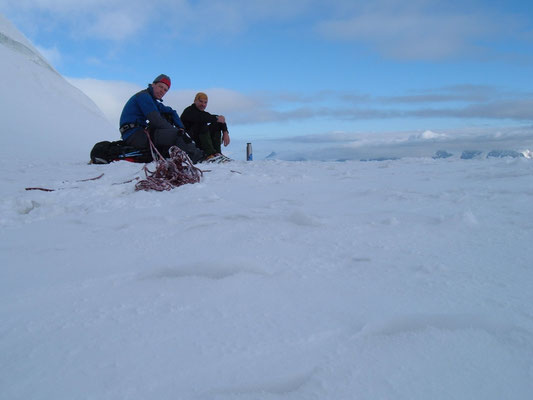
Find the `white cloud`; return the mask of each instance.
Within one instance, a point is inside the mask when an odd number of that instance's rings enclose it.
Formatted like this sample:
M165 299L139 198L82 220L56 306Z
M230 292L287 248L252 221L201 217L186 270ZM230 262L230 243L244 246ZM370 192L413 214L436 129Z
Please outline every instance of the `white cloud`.
M94 101L101 110L105 116L118 130L120 115L127 100L135 93L142 89L137 85L125 82L115 81L105 81L94 79L84 79L66 78L70 83L78 88Z
M437 151L446 151L458 158L464 150L477 150L483 152L488 152L494 150L514 150L522 152L527 158L531 156L530 150L533 145L533 135L531 127L517 127L509 126L496 128L483 126L485 127L464 127L460 129L449 129L440 134L429 130L421 131L341 132L333 132L314 135L308 135L280 138L276 140L281 143L276 147L288 149L277 155L284 159L318 159L322 160L357 159L377 160L410 157L433 157Z
M409 140L411 141L426 140L430 140L443 139L448 137L448 135L431 131L432 130L426 130L423 132L414 134L414 135L409 136Z
M298 96L285 92L277 93L273 92L245 93L224 88L171 89L165 97L163 102L180 112L192 103L195 95L199 90L207 93L209 97L208 112L225 115L232 126L248 124L278 123L308 123L330 121L337 123L358 121L415 120L419 126L425 121L448 121L452 119L459 121L514 121L522 123L533 121L533 104L528 93L504 92L489 86L464 85L447 87L425 91L420 95L411 96L395 98L384 98L353 94L358 99L366 100L346 105L344 98L351 93L330 91L302 96L298 103ZM72 79L68 80L84 92L95 102L110 121L118 127L120 114L125 103L133 94L145 88L131 83L116 81L105 81L93 79Z
M115 41L121 41L144 30L152 28L158 29L163 27L167 33L203 39L217 35L218 38L242 32L259 21L272 21L289 20L311 10L311 6L317 0L294 0L290 2L283 0L197 0L159 0L155 2L148 2L144 0L80 0L76 1L66 0L19 0L15 4L0 0L0 9L6 9L24 16L24 22L38 30L59 26L63 29L68 28L68 32L71 36L97 38Z
M355 0L339 0L333 3L322 0L217 0L160 0L156 2L147 2L143 0L82 0L74 2L67 0L20 0L15 3L7 4L6 0L0 0L0 9L7 9L22 15L28 28L40 30L60 28L73 37L90 38L118 41L137 36L142 32L162 31L170 37L180 37L189 40L205 40L215 37L219 40L247 32L258 24L263 28L269 25L281 24L300 25L310 33L315 26L317 33L333 40L348 40L370 46L381 54L394 59L414 60L434 60L486 51L479 43L495 37L524 34L524 25L519 18L497 10L495 5L480 4L470 0L443 2L432 0L413 0L409 2L394 0L377 0L370 2Z
M317 26L318 32L327 37L337 39L352 40L370 44L382 54L388 57L398 59L411 59L438 60L462 54L471 49L477 40L491 34L489 27L496 26L498 22L482 14L434 14L427 11L411 9L397 13L382 10L359 14L350 18L322 21Z
M193 103L194 97L199 90L208 94L209 99L207 111L220 115L228 116L228 122L237 123L252 121L256 122L260 116L266 112L264 105L252 96L224 88L206 88L201 90L183 89L169 91L164 98L164 103L172 107L180 114L184 108ZM81 90L98 105L108 120L118 128L120 115L125 104L132 95L146 88L135 84L121 81L106 81L94 79L87 79L67 78L69 82Z
M87 33L92 36L117 41L132 37L139 30L142 25L141 20L130 13L117 10L101 15L95 15L94 21L86 27Z
M506 46L505 51L497 46L504 41L516 42L519 38L524 39L524 32L531 30L530 17L527 13L520 15L516 7L511 7L507 4L488 3L476 0L451 0L444 2L436 0L415 0L409 1L385 0L345 2L341 1L315 23L315 29L321 35L332 40L351 41L368 47L387 58L403 60L441 60L456 57L487 57L494 54L509 57L514 50Z
M60 29L73 37L82 38L96 38L108 40L119 41L131 36L142 30L155 15L156 11L151 3L134 0L116 0L112 1L106 0L81 0L73 2L69 0L21 0L14 4L3 5L3 8L24 16L23 20L25 25L32 26L29 30L42 31Z

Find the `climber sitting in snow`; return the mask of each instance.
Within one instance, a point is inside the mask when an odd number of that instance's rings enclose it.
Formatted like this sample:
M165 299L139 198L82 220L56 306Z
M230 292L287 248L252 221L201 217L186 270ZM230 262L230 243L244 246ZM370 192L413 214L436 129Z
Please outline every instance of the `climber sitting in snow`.
M209 99L205 93L200 92L196 94L193 104L184 109L181 115L181 119L187 131L195 142L207 155L207 159L221 157L226 161L231 160L221 154L221 142L225 146L229 146L230 140L227 124L224 116L211 114L205 110Z
M186 134L182 123L176 111L170 107L163 104L162 99L171 86L171 80L167 75L161 74L145 89L132 96L124 106L120 119L120 131L123 139L126 144L140 149L149 148L150 146L145 130L147 128L153 142L162 155L167 157L169 148L175 145L187 153L194 164L205 159L205 155Z

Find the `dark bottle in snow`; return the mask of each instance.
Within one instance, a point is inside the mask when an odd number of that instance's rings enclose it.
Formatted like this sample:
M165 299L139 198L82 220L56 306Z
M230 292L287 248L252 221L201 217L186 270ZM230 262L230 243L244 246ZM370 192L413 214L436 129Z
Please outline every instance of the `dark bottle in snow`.
M251 161L253 160L252 145L251 143L247 143L246 150L246 159L247 161Z

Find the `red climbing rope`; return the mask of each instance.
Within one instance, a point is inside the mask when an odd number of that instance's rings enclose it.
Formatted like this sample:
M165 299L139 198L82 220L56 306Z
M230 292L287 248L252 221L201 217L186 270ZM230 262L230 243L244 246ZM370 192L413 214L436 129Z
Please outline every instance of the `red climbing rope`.
M186 184L190 184L199 182L203 174L201 170L195 167L187 154L177 146L172 146L169 150L169 158L166 160L156 148L147 131L147 135L153 157L156 163L156 168L153 172L149 170L145 164L144 169L146 175L146 179L139 181L135 186L136 190L143 190L147 191L151 190L160 191L170 190L176 187Z

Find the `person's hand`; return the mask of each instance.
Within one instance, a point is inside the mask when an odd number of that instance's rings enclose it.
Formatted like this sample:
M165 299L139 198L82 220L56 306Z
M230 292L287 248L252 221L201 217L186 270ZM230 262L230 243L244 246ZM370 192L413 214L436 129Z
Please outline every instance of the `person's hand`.
M224 146L228 146L230 142L229 132L225 131L223 133L223 142Z
M222 115L218 115L217 118L217 122L220 123L225 123L225 117Z

